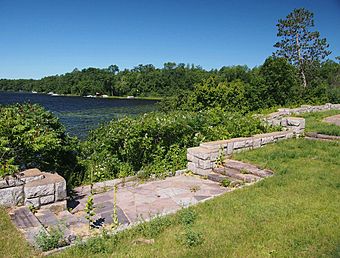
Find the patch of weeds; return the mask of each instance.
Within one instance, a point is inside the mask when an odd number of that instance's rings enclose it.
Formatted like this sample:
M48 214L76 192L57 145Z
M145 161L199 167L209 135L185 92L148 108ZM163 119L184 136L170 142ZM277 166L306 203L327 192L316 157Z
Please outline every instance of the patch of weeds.
M28 208L34 215L36 213L38 209L35 207L33 206L35 205L29 205Z
M200 186L196 185L194 185L190 187L190 191L194 193L200 190Z
M190 228L186 228L186 229L179 237L179 242L188 247L194 247L200 245L204 242L203 234L201 232L197 231L194 230Z
M249 174L249 171L247 169L243 168L240 170L241 175L242 174Z
M103 231L101 237L94 237L87 240L86 242L79 244L79 248L87 253L99 254L102 253L112 253L113 251L113 247L118 243L118 239L117 235L111 235L113 236L108 235L108 233Z
M57 226L58 227L52 227L48 232L45 230L41 230L36 237L36 243L41 250L44 251L52 250L53 249L67 245L67 243L65 239L64 238L64 233L61 227Z
M189 170L190 171L185 172L184 175L187 176L194 176L194 173L193 172Z
M136 227L136 232L140 233L143 237L148 238L154 238L164 231L164 230L172 224L172 222L170 218L166 216L162 217L160 216L158 216L154 218L149 222L145 222L140 224Z
M221 186L226 187L230 186L231 185L231 181L230 180L225 178L226 179L223 179L220 183Z
M225 158L224 150L222 146L220 146L219 151L219 152L218 156L215 162L215 166L218 167L223 167Z
M178 218L180 223L185 226L192 225L198 217L196 212L195 211L195 210L190 207L188 208L182 209L179 213Z

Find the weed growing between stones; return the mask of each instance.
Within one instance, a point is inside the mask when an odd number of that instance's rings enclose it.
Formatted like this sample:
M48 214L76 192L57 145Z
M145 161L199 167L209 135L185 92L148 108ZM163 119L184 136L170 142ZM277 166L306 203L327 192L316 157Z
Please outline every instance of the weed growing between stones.
M220 146L219 151L219 153L217 158L215 162L215 167L223 167L225 158L224 150L222 146Z
M220 183L221 186L226 187L230 186L231 182L231 181L227 179L223 179Z
M60 225L56 227L52 227L47 233L47 231L42 229L38 234L36 237L36 243L41 250L44 251L52 250L53 249L67 245L67 241L64 238L64 232Z
M94 221L93 217L95 216L94 207L94 203L92 194L90 194L86 203L86 206L84 210L86 212L86 216L85 217L88 222L89 228L90 230L93 226Z
M116 229L119 225L118 217L117 212L117 188L118 188L116 184L114 187L114 191L113 195L114 193L113 209L113 213L112 217L113 221L112 225L112 229Z

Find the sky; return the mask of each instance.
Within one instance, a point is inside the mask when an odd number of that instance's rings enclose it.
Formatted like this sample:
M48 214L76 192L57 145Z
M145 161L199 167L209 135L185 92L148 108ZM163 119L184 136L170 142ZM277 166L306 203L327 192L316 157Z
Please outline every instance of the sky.
M66 73L76 68L81 69L89 67L104 68L116 63L120 69L131 68L140 64L151 64L161 68L165 62L172 62L199 65L206 69L219 68L223 66L245 64L251 67L261 65L268 56L275 50L273 46L278 39L276 26L278 19L284 18L295 8L306 8L314 13L315 27L328 42L332 52L331 59L340 55L340 0L198 0L106 0L49 0L0 0L0 78L32 78L37 79L45 76Z

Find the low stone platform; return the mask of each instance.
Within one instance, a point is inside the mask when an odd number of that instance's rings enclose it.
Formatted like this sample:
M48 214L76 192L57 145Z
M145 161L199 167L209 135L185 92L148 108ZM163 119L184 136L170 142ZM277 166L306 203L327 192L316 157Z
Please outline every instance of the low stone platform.
M117 213L120 226L122 228L140 221L148 220L157 215L163 215L175 212L183 207L196 204L203 201L233 190L236 188L223 187L217 182L211 181L198 176L188 175L181 175L179 176L169 177L163 180L157 180L141 184L136 181L129 182L118 186L116 200ZM86 213L84 211L89 194L89 187L84 187L76 188L74 198L69 205L73 209L65 210L53 204L43 206L33 215L28 208L24 207L12 208L11 216L14 223L26 236L28 240L32 241L39 230L52 227L61 226L64 230L65 239L74 240L76 236L85 237L95 232L89 230L88 223L85 217ZM95 225L99 228L103 226L109 226L113 221L112 217L114 209L114 190L109 191L92 195L94 197Z
M340 114L332 116L331 116L324 119L323 121L329 123L334 124L338 126L340 126Z

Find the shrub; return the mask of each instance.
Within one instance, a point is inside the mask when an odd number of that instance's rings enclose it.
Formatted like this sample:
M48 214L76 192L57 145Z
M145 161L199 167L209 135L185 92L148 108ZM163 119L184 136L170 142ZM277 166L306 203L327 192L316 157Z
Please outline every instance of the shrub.
M42 251L46 251L61 247L67 244L65 240L64 239L64 235L63 231L60 226L56 227L52 227L49 231L50 232L46 232L46 230L41 230L38 234L36 238L36 242L38 246Z
M88 140L82 143L82 158L81 163L88 168L95 167L94 174L101 175L94 178L94 182L119 177L123 177L137 174L137 172L142 170L140 176L144 177L153 174L160 177L174 172L186 166L186 149L189 147L198 146L201 142L206 141L223 139L244 136L271 131L274 129L265 125L258 119L253 117L251 114L245 115L241 113L231 113L219 108L198 112L176 111L169 113L152 112L136 118L130 118L126 117L116 121L112 121L108 124L104 125L90 133ZM90 176L89 169L87 169L85 180L89 182Z
M75 173L77 166L77 154L78 148L76 139L72 138L67 135L64 127L54 115L38 105L26 104L18 104L7 106L0 106L0 175L12 174L19 170L35 167L47 171L55 171L59 173L67 179L79 176Z

